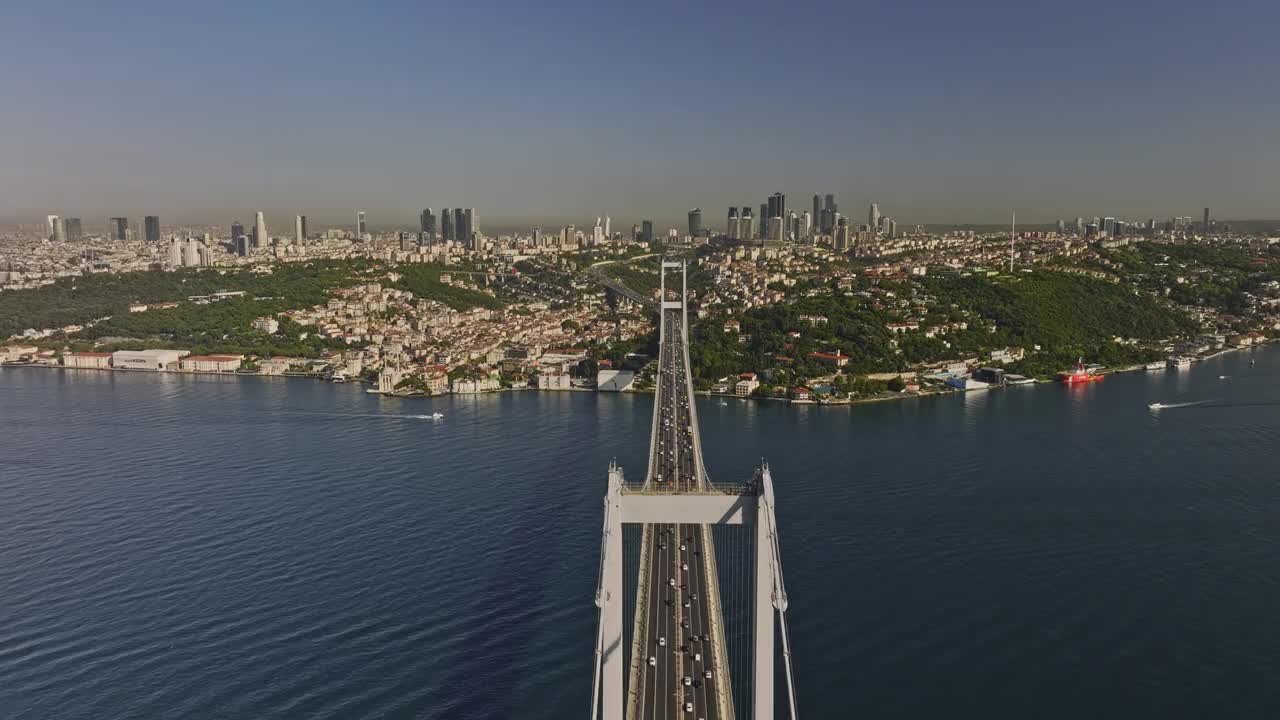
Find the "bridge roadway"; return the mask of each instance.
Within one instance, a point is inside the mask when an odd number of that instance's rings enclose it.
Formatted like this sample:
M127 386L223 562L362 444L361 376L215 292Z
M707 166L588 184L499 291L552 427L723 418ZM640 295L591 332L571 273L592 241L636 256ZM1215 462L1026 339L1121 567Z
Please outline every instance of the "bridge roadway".
M716 684L725 670L718 667L712 639L722 637L711 621L721 610L713 604L719 593L712 593L707 585L718 581L708 572L714 548L704 547L704 529L696 524L657 524L648 526L644 534L649 562L647 585L648 606L636 610L645 614L643 644L637 642L633 650L642 664L632 705L634 720L667 719L711 720L724 718L717 703ZM697 492L703 488L690 407L692 396L684 354L681 311L663 309L664 337L659 359L659 416L651 461L652 475L647 481L651 491Z

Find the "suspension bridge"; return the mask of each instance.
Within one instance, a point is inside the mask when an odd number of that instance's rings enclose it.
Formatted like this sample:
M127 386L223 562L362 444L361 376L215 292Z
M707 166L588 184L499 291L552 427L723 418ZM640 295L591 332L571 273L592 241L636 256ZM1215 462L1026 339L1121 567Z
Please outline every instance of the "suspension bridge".
M773 483L768 466L762 463L749 481L735 484L713 483L705 469L689 364L686 269L683 263L664 260L660 269L658 370L647 467L643 479L628 481L619 465L610 464L604 509L598 586L595 601L598 611L591 717L606 720L696 719L701 720L772 720L780 703L794 720L797 712L786 617L787 604L778 539ZM786 688L781 703L776 695L776 659L782 656ZM667 289L667 270L679 271L680 287Z

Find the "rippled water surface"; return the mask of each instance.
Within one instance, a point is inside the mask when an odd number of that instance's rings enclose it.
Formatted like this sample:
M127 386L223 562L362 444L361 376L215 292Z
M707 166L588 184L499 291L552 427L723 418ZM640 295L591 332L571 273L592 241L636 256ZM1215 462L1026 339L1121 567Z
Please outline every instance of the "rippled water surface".
M347 387L302 380L221 378L9 368L0 370L0 718L558 718L586 716L590 697L601 501L609 459L642 473L652 401L648 397L535 392L428 400L387 400ZM1280 717L1280 350L1225 355L1188 371L1124 375L1084 388L1044 386L854 407L700 402L707 466L717 479L746 478L762 456L770 461L776 481L801 712L808 717ZM1199 404L1151 412L1154 402Z

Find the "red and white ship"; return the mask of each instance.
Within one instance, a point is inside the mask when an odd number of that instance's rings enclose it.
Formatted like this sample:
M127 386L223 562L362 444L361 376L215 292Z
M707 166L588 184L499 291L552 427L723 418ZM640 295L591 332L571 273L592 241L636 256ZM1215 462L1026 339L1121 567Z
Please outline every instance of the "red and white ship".
M1058 379L1063 382L1068 384L1087 383L1102 380L1105 376L1098 373L1095 368L1089 368L1085 366L1081 357L1077 363L1074 369L1063 371L1058 373Z

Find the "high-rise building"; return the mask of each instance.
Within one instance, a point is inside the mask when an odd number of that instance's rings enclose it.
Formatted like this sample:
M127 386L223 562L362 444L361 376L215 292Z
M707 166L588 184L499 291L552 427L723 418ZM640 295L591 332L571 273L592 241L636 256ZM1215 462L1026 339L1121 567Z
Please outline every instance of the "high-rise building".
M1083 217L1077 216L1075 220L1075 231L1076 235L1080 236L1084 236L1084 229L1085 223Z
M433 242L436 232L436 217L430 208L425 208L420 214L420 230L427 238Z
M1105 217L1102 219L1101 230L1106 236L1111 236L1115 234L1116 219L1112 217Z
M1206 235L1209 231L1211 226L1210 213L1210 207L1205 207L1203 211L1203 217L1202 230Z
M251 249L250 246L250 239L241 232L240 234L233 237L234 253L239 256L244 257L249 255Z
M771 219L775 217L785 218L787 216L785 198L785 194L776 192L768 198L766 209L767 214L767 218Z
M652 243L654 239L653 221L649 220L642 220L641 225L642 229L641 232L643 237L643 241Z
M742 207L739 219L739 240L748 241L752 240L755 236L755 224L750 207Z
M819 194L815 193L813 196L812 202L811 223L819 223L822 216L821 210L822 210L821 198Z
M897 230L896 221L890 219L888 223L887 231L890 238L892 239L897 237Z
M144 221L144 237L146 242L151 243L158 243L160 240L160 224L158 216L145 216Z
M728 210L725 234L729 239L738 239L739 235L739 225L738 208L735 206L730 206Z
M306 228L307 219L305 215L297 215L295 218L295 242L299 245L304 245L307 237L307 226Z
M356 225L355 227L357 240L362 240L367 232L367 227L366 212L361 210L356 213Z
M46 236L51 238L54 234L56 222L59 217L58 215L47 215L47 231Z
M813 233L813 227L814 217L809 211L805 211L800 218L799 232L797 236L797 240L803 238L807 239L811 237Z
M49 224L51 228L49 238L56 243L61 243L67 240L65 220L59 216L48 216Z
M230 237L233 242L238 238L245 235L244 227L238 220L232 223L230 231Z
M848 222L846 218L841 218L837 224L833 229L832 245L834 250L838 252L843 252L849 250L850 232Z
M479 222L478 211L474 208L466 208L464 214L464 218L466 226L466 237L463 239L469 241L469 247L474 250L480 251L482 242L482 235L479 228Z
M881 214L877 203L871 203L868 212L868 219L867 223L870 229L873 233L879 230Z
M441 239L444 243L454 241L455 237L453 226L453 218L452 211L448 208L442 208L440 219L441 227Z
M455 208L453 211L453 226L454 238L456 242L460 243L465 247L469 247L470 236L467 230L466 223L465 208Z
M124 217L114 217L110 219L112 231L112 239L119 241L126 241L128 238L128 220Z
M252 248L255 250L260 250L266 247L269 242L269 238L265 222L264 213L259 210L256 214L253 236Z
M700 208L693 208L688 213L688 234L692 237L699 237L702 233L702 212Z
M604 234L607 240L612 240L611 227L611 218L606 215L604 219Z
M80 240L83 236L81 219L76 217L66 217L62 219L64 227L66 238L71 241Z

